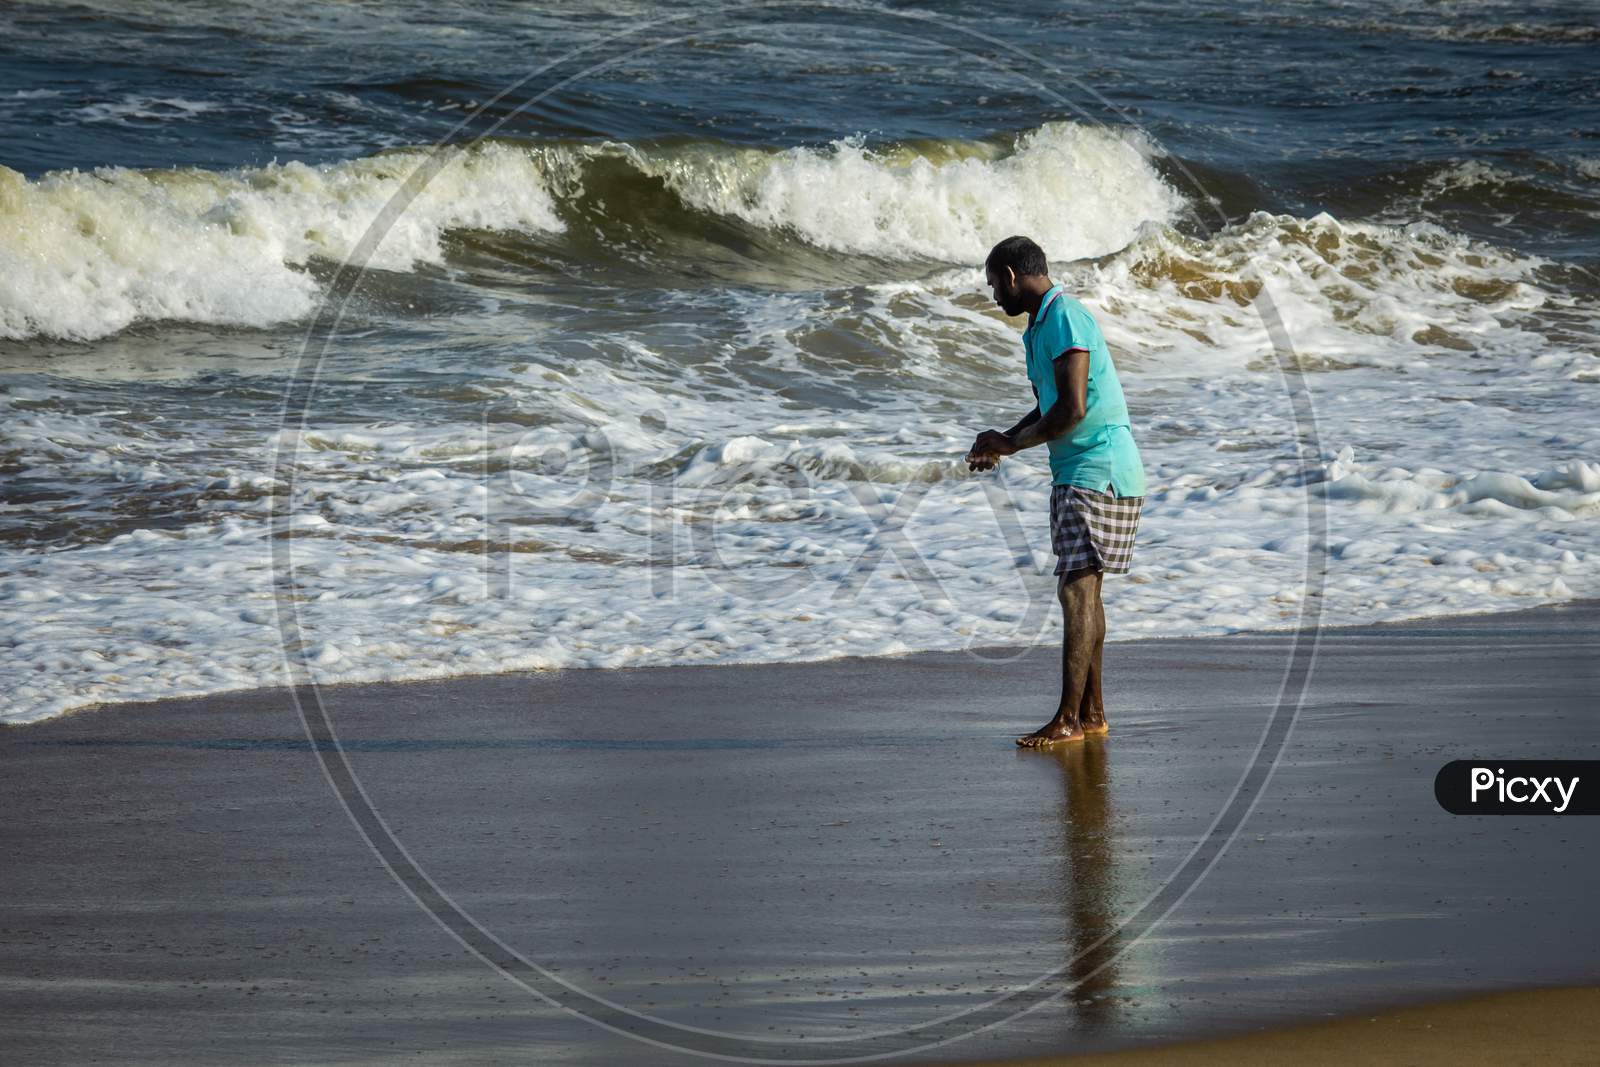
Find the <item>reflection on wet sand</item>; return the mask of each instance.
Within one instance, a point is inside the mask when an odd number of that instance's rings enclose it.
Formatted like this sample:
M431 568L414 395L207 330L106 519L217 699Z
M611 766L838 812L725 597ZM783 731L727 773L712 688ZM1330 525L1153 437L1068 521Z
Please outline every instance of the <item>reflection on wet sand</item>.
M1063 840L1062 903L1064 924L1064 968L1060 981L1064 999L1072 1008L1078 1033L1110 1031L1118 1022L1119 1001L1109 993L1118 980L1118 969L1114 961L1122 940L1116 933L1116 889L1115 851L1111 832L1108 742L1097 737L1079 743L1059 745L1040 750L1019 750L1019 758L1052 760L1060 767L1064 792L1061 814Z

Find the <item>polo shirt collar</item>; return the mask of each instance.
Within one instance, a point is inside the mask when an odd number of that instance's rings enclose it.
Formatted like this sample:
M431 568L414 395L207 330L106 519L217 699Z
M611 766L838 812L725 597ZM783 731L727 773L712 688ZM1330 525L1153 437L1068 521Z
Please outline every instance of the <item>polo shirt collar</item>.
M1056 298L1064 288L1062 283L1055 283L1041 297L1039 311L1043 312L1052 300ZM1031 331L1036 323L1038 315L1030 315L1027 331Z

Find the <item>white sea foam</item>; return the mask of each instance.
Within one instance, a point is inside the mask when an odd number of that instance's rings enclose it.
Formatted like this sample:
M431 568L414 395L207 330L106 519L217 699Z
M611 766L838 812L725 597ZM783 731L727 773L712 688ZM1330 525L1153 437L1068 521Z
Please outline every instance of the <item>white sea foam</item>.
M1368 364L1404 365L1433 354L1511 348L1523 353L1544 340L1527 329L1528 314L1545 306L1551 297L1535 280L1540 259L1513 254L1421 222L1403 227L1341 222L1325 214L1308 219L1257 213L1203 241L1183 237L1166 228L1148 228L1128 249L1100 263L1071 270L1074 287L1111 312L1109 334L1150 356L1170 352L1214 366L1247 364L1273 348L1262 311L1278 320L1297 360L1309 367Z
M15 673L7 719L24 722L94 701L211 692L311 677L323 682L432 677L522 669L805 659L1056 640L1045 523L1048 477L1037 465L1009 460L996 477L1005 503L998 511L958 460L965 428L941 424L907 436L858 429L849 444L731 437L694 450L675 485L640 486L583 501L569 481L537 472L483 482L463 439L409 428L312 437L294 522L295 596L275 603L270 543L260 522L241 516L173 531L136 531L102 545L38 557L0 584L9 608L4 659ZM1527 604L1600 590L1591 525L1600 468L1580 464L1527 473L1407 471L1342 450L1310 472L1330 504L1330 576L1321 616L1332 623ZM1191 434L1187 446L1146 444L1155 461L1135 574L1108 585L1113 635L1208 633L1291 624L1301 616L1307 559L1305 473L1294 461L1220 450L1220 442ZM870 485L841 475L863 467L892 472L910 451L947 474L936 482ZM627 426L626 461L664 460L680 451L678 436ZM536 455L591 452L580 436L545 430L515 445ZM513 547L510 558L478 555L482 539ZM1253 430L1272 438L1289 426L1260 418ZM289 645L280 642L280 610L294 612ZM419 457L452 452L462 462L432 466ZM544 510L566 521L527 521ZM484 509L506 520L483 526ZM1267 389L1242 399L1270 402Z
M1035 234L1058 260L1097 256L1122 248L1145 223L1170 221L1182 204L1146 159L1152 149L1136 134L1062 123L1027 132L1010 145L955 141L915 148L869 149L857 141L778 152L714 144L642 149L620 144L483 145L455 153L405 209L373 229L381 214L429 157L421 151L398 151L345 163L313 166L293 162L231 172L102 170L53 173L32 181L0 168L0 337L94 339L151 319L260 327L301 319L312 311L322 290L303 268L314 258L345 263L370 231L382 237L362 262L373 268L400 272L443 261L442 236L453 229L483 229L546 234L564 231L560 202L583 193L586 165L599 158L625 158L645 174L661 178L692 208L797 236L821 249L979 264L992 243L1021 227Z
M872 408L807 408L719 382L719 367L681 370L670 394L656 384L657 364L608 357L506 368L483 377L488 392L551 414L549 424L492 426L406 422L318 425L278 442L296 445L293 597L278 603L262 493L275 488L263 468L209 469L212 517L175 530L139 530L97 545L13 558L0 594L10 601L0 661L16 680L7 717L20 722L96 701L218 691L311 676L321 682L433 677L520 669L781 660L1056 641L1046 524L1048 477L1036 456L1007 460L995 474L975 479L959 460L973 430L964 409L998 423L1026 403L1010 326L966 310L961 294L893 286L873 301L891 349L905 354L908 387L879 393ZM1325 624L1502 609L1600 592L1595 516L1600 500L1600 434L1561 376L1536 369L1549 354L1508 330L1494 375L1483 374L1478 355L1445 349L1401 366L1386 356L1308 378L1325 450L1309 468L1294 456L1300 426L1274 373L1246 370L1244 354L1217 357L1201 339L1124 360L1151 483L1133 575L1107 583L1114 636L1196 634L1293 625L1306 610L1307 566L1325 554L1330 570L1316 608ZM107 418L86 424L20 393L6 426L33 464L82 469L165 493L193 479L194 462L159 439L129 440ZM794 336L825 314L827 297L788 294L764 325L765 337ZM969 366L974 399L958 375L952 397L937 393L939 353ZM941 307L966 328L961 352L942 347L929 323ZM1307 504L1326 504L1327 535L1309 538ZM1129 334L1168 328L1129 312L1117 320ZM1392 334L1356 332L1346 345L1398 346ZM280 639L279 609L295 612L287 654ZM265 437L240 444L240 462L273 443Z
M855 141L837 141L825 149L797 148L782 152L709 150L641 158L641 168L661 176L685 201L699 208L769 228L790 230L820 248L892 257L910 255L963 263L980 263L996 241L1017 231L1032 234L1057 260L1099 256L1123 248L1146 221L1169 222L1183 201L1158 175L1148 159L1154 150L1139 133L1068 123L1052 123L1022 135L1012 147L953 143L936 155L910 150L878 151Z
M136 125L153 122L180 121L220 109L222 105L213 101L199 101L173 97L155 97L138 94L128 94L115 101L101 101L75 109L70 113L80 121L87 123L109 123L123 125Z
M102 337L140 320L177 320L213 324L263 326L307 315L320 289L301 268L315 257L347 261L407 179L429 158L416 152L404 152L318 167L295 163L222 173L194 170L143 172L119 168L54 173L33 181L0 167L0 337L23 338L39 335L79 339ZM455 155L383 232L366 263L378 269L401 270L442 260L441 236L454 228L558 230L562 227L537 169L523 152L497 145Z

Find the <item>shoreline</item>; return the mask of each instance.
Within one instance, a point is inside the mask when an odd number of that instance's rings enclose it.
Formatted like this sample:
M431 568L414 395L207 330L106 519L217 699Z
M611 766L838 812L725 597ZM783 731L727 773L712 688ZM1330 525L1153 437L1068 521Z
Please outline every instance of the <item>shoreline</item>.
M81 714L114 712L135 707L171 702L232 698L293 690L332 691L370 686L434 685L493 678L594 672L675 670L684 668L713 669L821 666L849 662L901 661L924 657L970 656L1017 659L1055 648L1058 644L976 646L957 650L930 649L862 656L847 655L818 659L647 664L612 667L565 667L531 671L516 670L479 674L460 674L362 681L282 683L147 699L106 701L81 705L38 719L19 722L0 720L0 731L30 727ZM1600 606L1600 598L1581 597L1508 610L1424 615L1393 620L1320 627L1318 639L1352 631L1412 631L1426 624L1448 624L1487 618L1515 617L1568 607ZM1241 630L1226 634L1146 635L1107 638L1108 647L1150 642L1209 641L1293 636L1305 631L1299 625L1279 628Z
M1432 799L1433 774L1452 758L1597 758L1600 602L1325 630L1294 732L1242 832L1168 916L1136 936L1121 933L1129 915L1170 880L1238 783L1277 701L1293 636L1281 633L1116 642L1106 648L1111 736L1044 753L1018 752L1010 738L1042 721L1059 675L1057 650L1043 645L1002 661L956 652L812 663L583 670L323 687L344 758L405 853L484 930L586 993L680 1025L790 1041L925 1024L1060 972L1073 991L988 1032L920 1054L944 1062L1138 1049L1300 1023L1366 1007L1540 986L1593 986L1592 916L1584 900L1600 861L1562 817L1450 817ZM350 823L283 688L107 707L0 732L0 803L16 814L0 832L0 1003L17 1057L31 1063L82 1063L107 1054L124 1063L375 1063L410 1054L445 1062L704 1062L638 1045L541 1003L472 956L406 895ZM1113 947L1090 970L1075 963L1103 942Z

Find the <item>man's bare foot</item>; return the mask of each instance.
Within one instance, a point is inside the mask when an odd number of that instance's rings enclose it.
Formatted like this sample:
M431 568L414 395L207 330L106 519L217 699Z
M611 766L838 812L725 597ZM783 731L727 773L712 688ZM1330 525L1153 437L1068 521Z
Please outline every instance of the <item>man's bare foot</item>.
M1103 717L1090 716L1083 719L1081 725L1083 732L1087 735L1103 735L1109 733L1109 726L1107 720Z
M1057 718L1030 734L1016 738L1016 743L1019 747L1030 748L1043 747L1061 743L1082 741L1085 735L1083 730L1075 720L1066 720Z

